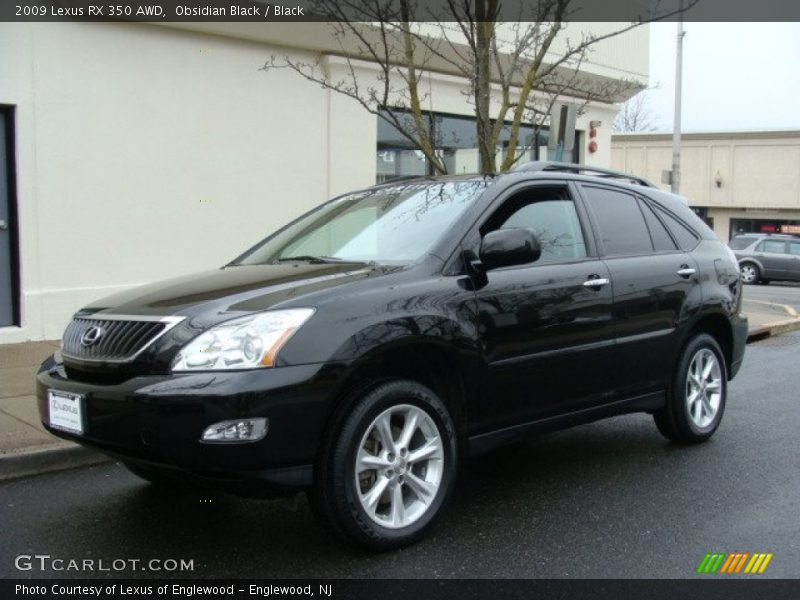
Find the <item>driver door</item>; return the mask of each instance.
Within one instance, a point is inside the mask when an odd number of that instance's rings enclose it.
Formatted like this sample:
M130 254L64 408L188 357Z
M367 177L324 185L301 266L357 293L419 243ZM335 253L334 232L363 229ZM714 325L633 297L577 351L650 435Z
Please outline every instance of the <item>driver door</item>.
M487 373L478 420L487 431L515 425L595 405L610 399L613 383L609 376L613 371L612 289L606 264L596 256L584 211L575 201L567 187L551 185L526 188L509 196L480 227L480 236L500 228L523 227L532 229L538 237L542 250L541 258L533 263L489 270L485 285L477 291L479 335L487 366Z

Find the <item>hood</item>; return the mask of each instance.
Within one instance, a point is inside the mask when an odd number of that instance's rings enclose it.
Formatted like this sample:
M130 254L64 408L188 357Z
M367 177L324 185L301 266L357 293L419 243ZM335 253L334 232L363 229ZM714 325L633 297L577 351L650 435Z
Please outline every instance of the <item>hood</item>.
M271 309L276 306L298 300L310 294L317 294L352 282L379 275L396 268L358 264L319 264L293 263L276 265L231 266L220 269L198 273L130 289L92 303L81 312L119 315L196 316L202 313L208 317L233 312L253 312Z

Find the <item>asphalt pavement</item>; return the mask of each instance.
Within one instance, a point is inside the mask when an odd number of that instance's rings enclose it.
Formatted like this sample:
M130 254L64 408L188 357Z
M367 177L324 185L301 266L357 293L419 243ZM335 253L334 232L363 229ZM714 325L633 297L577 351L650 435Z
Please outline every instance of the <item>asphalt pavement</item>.
M452 503L432 536L410 548L375 556L343 544L318 525L302 498L294 508L284 501L259 501L197 491L169 494L141 481L114 462L0 483L3 531L0 541L0 575L4 577L107 576L160 577L166 573L126 569L118 572L16 571L14 561L19 554L45 554L55 558L96 560L169 558L194 560L194 571L175 574L194 577L321 577L325 578L508 577L697 577L695 569L707 552L770 552L775 555L763 577L800 577L800 443L799 438L800 332L749 344L743 369L731 386L728 407L721 428L709 443L687 448L665 442L647 415L622 416L506 447L467 464L461 471Z

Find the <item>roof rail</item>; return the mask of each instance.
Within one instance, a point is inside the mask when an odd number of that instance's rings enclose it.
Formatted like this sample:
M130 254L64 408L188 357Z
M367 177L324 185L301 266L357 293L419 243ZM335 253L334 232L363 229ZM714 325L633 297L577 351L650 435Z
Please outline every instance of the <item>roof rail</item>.
M422 179L428 177L427 175L396 175L385 180L382 184L396 183L406 181L417 179Z
M578 174L585 174L616 179L621 179L629 182L647 187L656 187L646 179L631 175L623 172L580 164L551 161L534 161L516 165L511 171L516 172L525 171L523 172L560 171Z

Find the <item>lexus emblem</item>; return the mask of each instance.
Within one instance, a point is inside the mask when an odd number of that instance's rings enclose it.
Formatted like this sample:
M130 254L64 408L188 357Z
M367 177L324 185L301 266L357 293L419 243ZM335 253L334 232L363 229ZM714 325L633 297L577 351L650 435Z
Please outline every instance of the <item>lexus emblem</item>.
M85 347L89 347L93 345L99 341L105 333L104 327L96 326L92 326L85 330L81 336L80 343Z

